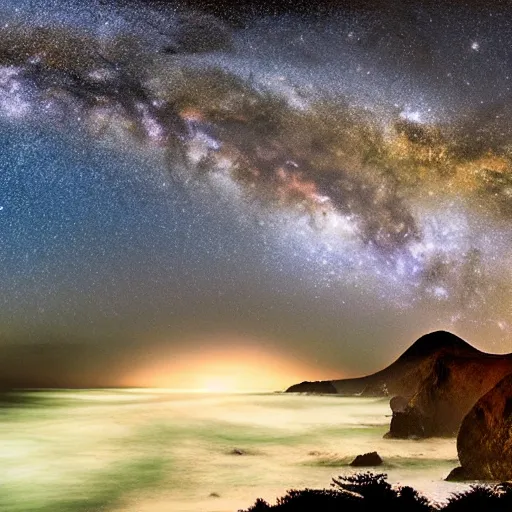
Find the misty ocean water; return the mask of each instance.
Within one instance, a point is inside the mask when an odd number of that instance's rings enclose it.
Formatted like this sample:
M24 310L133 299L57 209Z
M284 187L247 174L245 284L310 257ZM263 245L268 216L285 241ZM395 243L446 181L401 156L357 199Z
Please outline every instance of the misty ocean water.
M374 471L387 473L391 483L412 486L438 502L467 486L442 481L450 470L457 465L455 439L395 440L382 439L388 428L390 411L387 399L279 394L228 394L184 393L162 390L107 390L23 392L8 396L2 409L0 461L2 476L0 491L0 509L4 512L50 511L55 512L98 511L155 512L230 512L249 507L259 496L271 502L291 488L328 488L332 477L357 472L347 464L358 454L376 450L384 460L384 465Z

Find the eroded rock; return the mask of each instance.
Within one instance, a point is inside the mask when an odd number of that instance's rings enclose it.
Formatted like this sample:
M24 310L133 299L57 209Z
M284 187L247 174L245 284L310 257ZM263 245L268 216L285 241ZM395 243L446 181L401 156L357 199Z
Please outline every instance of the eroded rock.
M479 399L463 420L457 438L457 449L461 467L460 474L470 479L507 481L512 479L512 374L509 374L494 387Z
M506 375L512 372L512 358L508 355L497 355L481 353L445 353L441 352L428 363L429 370L420 385L417 392L409 401L405 408L402 403L393 405L398 410L394 410L390 426L389 437L403 438L418 437L456 436L462 420L479 398L491 389Z
M379 453L375 452L370 452L362 455L358 455L349 465L356 467L377 466L381 465L383 462L382 458L377 454Z

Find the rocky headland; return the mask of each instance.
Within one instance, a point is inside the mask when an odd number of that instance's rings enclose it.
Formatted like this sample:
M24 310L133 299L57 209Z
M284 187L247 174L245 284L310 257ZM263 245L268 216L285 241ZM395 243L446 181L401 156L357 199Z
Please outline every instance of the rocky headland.
M469 349L455 353L441 351L423 363L424 367L423 374L426 375L420 382L416 392L404 406L403 401L400 409L392 408L393 414L388 437L404 438L415 437L455 436L463 419L480 397L489 391L503 378L512 372L512 355L497 355L480 352L468 345Z
M443 355L471 357L488 356L457 336L446 331L435 331L421 337L395 361L384 369L372 374L356 378L344 379L336 379L325 381L306 381L290 386L285 392L333 394L334 393L347 396L359 395L366 396L394 396L399 395L411 398L418 390L421 384L432 371L432 362ZM490 356L499 359L503 358L512 360L512 354L503 356Z
M329 394L337 394L345 396L392 396L390 404L393 414L388 437L401 438L443 436L455 436L463 418L479 398L490 390L503 378L512 372L512 354L491 354L482 352L459 337L446 331L436 331L421 337L393 363L381 371L359 378L312 382L304 382L291 386L286 392L297 392Z

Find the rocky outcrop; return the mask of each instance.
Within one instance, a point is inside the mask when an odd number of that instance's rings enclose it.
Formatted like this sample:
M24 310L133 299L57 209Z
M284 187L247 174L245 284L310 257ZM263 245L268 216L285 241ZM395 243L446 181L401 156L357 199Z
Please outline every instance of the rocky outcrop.
M405 412L406 409L408 405L408 400L404 397L399 395L391 398L390 403L390 407L393 413L400 413Z
M409 401L406 407L401 410L394 410L389 433L386 437L407 438L414 437L455 436L462 420L479 398L491 389L506 375L512 372L512 357L508 355L499 355L485 354L477 351L476 353L441 353L426 363L428 370L427 375L420 384L417 392Z
M509 374L479 399L462 421L457 438L457 449L461 467L452 471L448 477L451 481L455 479L502 480L512 480L512 374Z
M446 331L436 331L421 337L393 363L379 372L363 377L357 378L315 382L305 382L289 387L286 392L326 393L322 390L322 382L329 387L333 386L337 394L348 396L352 395L371 396L389 396L402 395L409 399L418 391L420 384L430 375L432 361L443 354L457 356L479 356L484 354L473 347L460 338Z
M463 468L459 466L459 467L454 468L448 475L445 479L446 481L459 482L468 480L472 479L470 477Z
M350 466L359 467L372 467L381 465L383 462L382 458L377 454L379 453L375 452L370 452L362 455L358 455L350 464Z
M286 391L289 392L305 393L324 394L336 394L337 390L336 389L331 381L321 381L311 382L306 381L292 386Z
M390 431L383 437L388 438L411 439L423 438L429 436L425 429L425 420L422 414L418 413L414 408L407 406L404 410L393 412L393 413L390 425Z

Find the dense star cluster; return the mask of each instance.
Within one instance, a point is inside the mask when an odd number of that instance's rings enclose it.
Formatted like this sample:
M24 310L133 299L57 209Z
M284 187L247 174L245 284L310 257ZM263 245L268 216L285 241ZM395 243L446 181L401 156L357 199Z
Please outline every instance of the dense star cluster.
M0 215L24 211L25 221L1 224L2 237L15 248L33 220L25 209L41 210L41 201L54 206L45 223L39 217L33 227L44 241L41 251L45 256L55 250L55 228L71 219L75 241L77 224L87 217L84 187L94 196L96 223L81 240L81 251L69 251L68 265L90 269L96 254L119 241L120 231L139 241L138 263L127 263L146 289L149 282L166 282L178 273L192 295L213 288L209 268L221 259L217 277L222 291L233 298L262 273L275 285L262 284L256 295L270 299L283 293L300 294L326 302L331 313L354 300L354 309L408 311L411 316L424 314L426 326L446 321L464 333L479 329L495 341L508 339L511 310L512 133L510 123L510 56L502 43L510 31L501 11L465 13L418 8L396 12L338 13L333 17L259 16L242 27L179 5L156 9L137 5L83 7L58 1L47 14L43 6L5 5L0 33L0 112L6 144L18 149L2 155ZM7 310L22 309L53 275L68 272L47 269L45 278L31 285L10 279L3 299ZM31 251L3 257L14 275L27 272L21 261ZM54 153L65 160L67 179L47 158ZM186 248L194 254L195 264L176 263ZM63 278L78 296L83 284ZM147 305L167 300L160 289ZM161 263L151 267L144 258L144 244L148 262L161 257ZM35 151L42 143L61 149ZM88 152L97 155L85 165L83 155ZM131 280L126 287L137 297L136 286ZM101 223L112 236L103 241ZM451 23L459 29L443 31ZM125 207L117 202L125 194Z

